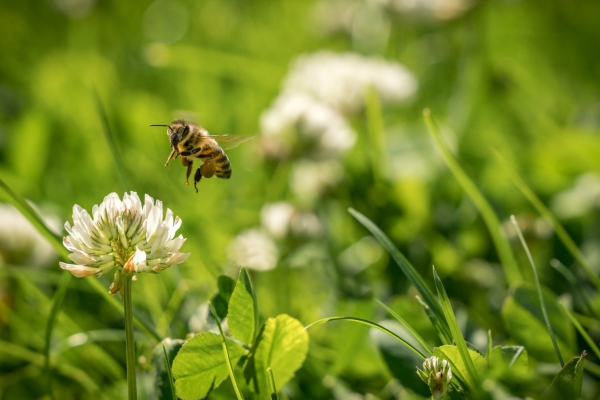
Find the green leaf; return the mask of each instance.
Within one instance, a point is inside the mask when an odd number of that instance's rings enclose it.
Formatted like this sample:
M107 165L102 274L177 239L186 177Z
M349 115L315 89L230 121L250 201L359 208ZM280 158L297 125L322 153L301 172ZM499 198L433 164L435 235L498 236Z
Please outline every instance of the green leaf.
M573 358L566 363L553 380L549 388L544 391L540 397L540 400L549 400L578 399L581 395L582 382L584 366L584 358L586 354L585 352L579 357Z
M415 269L410 263L394 245L388 237L375 224L362 214L352 208L348 208L349 213L362 224L365 228L369 230L384 247L392 257L405 275L417 290L422 297L424 302L428 305L432 312L441 323L439 327L444 331L442 336L447 337L451 336L447 326L442 322L445 321L443 312L433 293Z
M433 269L434 279L436 287L444 313L446 321L450 328L451 333L462 360L463 366L467 374L463 376L470 388L470 389L475 390L479 387L479 377L477 372L481 369L476 368L469 355L472 350L469 350L457 322L452 308L444 287L434 267ZM487 366L487 361L484 365Z
M235 283L233 279L225 275L220 275L217 280L218 292L212 297L211 302L217 312L217 314L220 319L224 319L228 313L228 304L230 300L232 294L235 287ZM214 319L211 314L213 313L209 313L209 318Z
M282 314L274 318L269 318L266 323L256 346L254 356L254 365L258 389L262 399L269 399L271 394L267 368L271 366L275 382L275 387L281 389L294 375L304 362L308 350L309 338L308 334L300 322L286 314Z
M434 348L433 352L435 356L448 361L451 365L453 375L456 375L459 379L467 384L471 388L477 387L479 383L472 377L468 367L465 365L464 356L457 346L453 345L444 345L439 347ZM487 370L487 362L481 354L473 350L468 350L468 363L479 372L483 376Z
M546 362L556 362L556 355L552 341L547 331L536 288L524 285L514 287L514 294L506 299L502 308L502 314L507 328L516 342L524 345L530 355L538 360ZM553 327L557 343L562 352L566 354L574 354L575 333L572 325L560 308L554 295L542 288L542 293L550 323Z
M195 399L204 398L211 389L218 387L229 374L226 360L224 360L221 335L205 332L197 335L186 342L180 350L173 362L172 372L174 377L177 396L183 399ZM245 349L231 339L225 339L232 364L236 364L243 355L247 353Z
M505 275L509 284L516 284L522 282L523 278L516 262L511 248L507 239L502 233L502 226L491 205L463 169L444 141L438 127L432 117L429 109L424 109L423 114L427 127L443 157L448 167L463 189L471 199L481 214L491 236L504 269Z
M526 349L522 346L497 346L492 349L490 360L490 364L495 366L496 365L502 365L508 368L528 367L528 355Z
M152 361L154 373L154 390L155 398L159 400L165 400L169 399L176 400L173 396L174 387L171 387L170 370L172 364L178 352L185 342L185 340L166 338L155 347L153 351L153 357ZM165 353L169 360L167 365L167 361L165 358Z
M240 271L239 277L229 302L228 323L231 334L244 343L252 343L258 331L258 307L254 290L248 272L243 267Z
M526 349L522 346L497 346L492 349L488 362L491 370L490 374L494 377L499 378L513 382L525 381L530 378L530 372L528 366L528 355Z

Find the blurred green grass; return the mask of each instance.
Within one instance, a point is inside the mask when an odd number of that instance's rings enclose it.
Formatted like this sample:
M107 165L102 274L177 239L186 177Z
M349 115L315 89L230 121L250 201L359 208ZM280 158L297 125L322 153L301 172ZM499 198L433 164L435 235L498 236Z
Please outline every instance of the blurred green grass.
M466 173L471 177L504 223L510 214L517 214L539 271L542 284L569 299L569 286L548 264L554 257L570 267L575 260L493 159L491 149L496 148L550 209L557 194L568 190L582 174L600 175L600 80L600 53L595 51L600 35L600 2L589 0L577 2L509 1L480 1L455 19L443 21L385 12L390 31L384 46L365 47L357 36L343 32L326 34L315 24L314 1L154 1L28 1L0 3L0 177L18 193L64 220L69 220L73 203L89 210L111 192L124 193L117 174L124 173L132 190L160 199L184 221L180 232L188 239L183 249L193 253L187 262L157 276L141 276L134 290L135 306L155 324L172 315L165 333L182 339L189 330L188 321L215 289L217 275L231 269L226 250L237 233L259 224L261 207L267 202L284 201L300 204L287 185L291 161L277 164L260 159L259 139L228 152L233 168L232 180L202 179L198 194L184 183L185 169L176 162L163 167L170 150L164 130L147 125L169 123L178 110L192 111L211 134L260 135L260 116L278 94L290 63L300 54L319 50L356 51L403 63L419 81L418 93L405 105L382 109L389 161L393 166L386 181L375 182L366 114L360 113L350 119L359 137L343 161L345 180L324 195L313 210L325 223L325 237L311 249L312 258L297 252L305 243L290 240L281 246L281 262L276 270L258 273L255 280L264 317L286 312L306 323L342 312L361 318L383 317L366 298L395 299L400 314L416 327L424 324L411 287L386 255L353 276L344 272L337 256L367 234L345 211L350 206L362 212L384 230L431 285L430 264L435 264L450 298L469 313L465 337L489 328L501 339L508 337L499 315L507 289L493 244L480 215L435 151L422 120L422 109L430 107ZM291 393L328 399L326 384L308 385L329 373L340 378L356 393L377 392L390 377L363 327L348 333L341 328L311 332L311 346L334 348L312 352ZM31 266L0 266L0 339L34 351L42 351L44 323L50 308L29 305L49 302L59 277L58 265L46 265L34 279ZM122 318L83 282L72 281L61 318L72 318L77 324L58 324L53 345L55 362L86 368L89 343L58 354L58 343L83 330L122 329ZM11 357L0 362L0 398L43 398L45 387L37 381L39 370ZM598 272L599 209L597 202L580 213L558 218ZM124 367L124 355L116 343L105 346L110 373L100 367L87 373L99 387L118 386L113 361ZM105 138L94 92L100 97L125 166L119 171ZM95 395L59 376L55 385L64 398L91 398ZM181 19L154 20L148 9L174 3ZM144 336L138 352L149 358L153 341ZM515 253L523 275L531 279L524 254ZM598 342L600 331L596 323L587 332ZM352 346L339 343L346 333L352 337ZM574 301L574 311L585 314L583 306ZM294 269L299 256L306 266ZM598 306L598 293L592 293L592 303ZM599 390L596 380L590 395ZM584 279L581 290L590 290Z

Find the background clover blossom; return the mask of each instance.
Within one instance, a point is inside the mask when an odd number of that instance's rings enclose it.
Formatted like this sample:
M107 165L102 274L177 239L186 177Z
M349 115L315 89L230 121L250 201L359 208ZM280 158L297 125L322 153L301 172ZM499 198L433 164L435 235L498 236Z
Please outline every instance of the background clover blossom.
M112 193L105 197L101 204L92 206L92 215L78 205L73 206L73 227L66 221L65 228L69 235L63 238L63 245L72 252L69 257L75 264L60 263L60 267L71 272L76 277L100 276L117 267L114 280L109 291L114 294L120 289L122 273L132 274L139 272L148 272L157 273L173 265L183 263L191 253L180 253L179 250L186 239L181 235L174 237L181 224L181 219L173 216L172 210L167 209L164 219L162 202L146 195L143 206L136 192L129 193L125 193L122 201L116 193Z

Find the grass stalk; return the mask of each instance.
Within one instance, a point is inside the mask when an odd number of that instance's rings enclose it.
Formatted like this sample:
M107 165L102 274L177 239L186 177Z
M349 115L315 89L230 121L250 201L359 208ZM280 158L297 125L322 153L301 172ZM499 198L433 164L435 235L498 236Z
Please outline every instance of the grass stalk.
M171 362L168 355L164 342L162 342L162 346L165 359L166 367L167 375L168 373L169 382L171 390L172 400L177 400L177 397L175 392L175 388L174 379L172 373Z
M497 151L493 149L493 154L509 178L534 207L553 227L558 237L570 253L581 267L597 289L600 289L600 279L594 271L592 267L583 254L562 225L554 215L527 185L523 180L511 167L503 156Z
M369 326L377 329L387 334L402 343L422 359L424 360L426 356L413 346L399 336L388 329L376 323L363 319L354 317L344 316L338 316L334 317L329 317L318 320L306 326L303 330L307 330L313 326L337 320L343 320L350 321Z
M271 393L271 400L278 400L277 391L274 377L273 372L271 367L267 367L267 375L270 389Z
M387 150L382 110L378 94L376 90L373 86L369 86L366 90L365 96L366 104L367 128L369 136L370 155L374 178L375 182L388 179L389 177L389 163L387 155Z
M375 238L379 241L388 252L405 275L417 290L422 297L424 301L440 323L439 327L443 332L443 336L447 337L451 336L447 325L444 324L443 312L433 293L415 269L410 263L394 245L387 235L365 216L352 208L348 208L349 213L371 232Z
M526 253L532 268L534 276L540 304L545 322L554 347L556 353L562 368L564 365L564 361L561 354L548 316L543 297L541 286L535 265L533 259L514 215L511 215L511 221L513 224L523 247Z
M450 328L451 333L462 360L469 376L470 380L475 386L470 388L475 392L479 390L480 381L473 362L469 354L467 345L461 332L445 289L434 267L433 270L434 280L446 320Z
M125 322L126 344L126 357L127 375L128 397L129 400L137 400L136 374L136 354L135 341L133 327L132 296L131 292L132 280L132 276L126 273L123 278L123 298Z
M225 338L218 315L216 310L210 301L208 303L211 312L217 324L221 337L224 356L229 373L231 381L235 391L238 400L244 400L244 397L239 388L237 381L235 377L228 350Z
M452 173L463 189L471 199L479 211L487 227L497 251L506 276L507 282L511 285L518 284L524 280L516 262L509 243L502 231L502 226L492 207L475 184L468 176L463 169L444 141L442 137L439 129L432 117L429 109L425 109L423 113L426 124L444 160Z
M580 324L575 317L562 303L558 302L559 305L565 314L571 321L577 330L587 343L590 347L598 359L600 359L600 350L591 337L587 333Z

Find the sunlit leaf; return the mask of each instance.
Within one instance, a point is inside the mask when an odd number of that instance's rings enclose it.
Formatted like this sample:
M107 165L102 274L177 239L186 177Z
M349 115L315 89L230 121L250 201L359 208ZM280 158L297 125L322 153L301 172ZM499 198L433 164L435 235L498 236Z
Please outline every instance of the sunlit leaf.
M274 318L269 318L265 325L255 350L254 362L257 384L261 399L270 399L270 386L267 368L271 367L273 374L276 388L280 390L294 375L304 362L308 350L309 338L308 334L301 323L297 320L285 314L281 314Z
M434 348L434 355L451 363L452 373L457 376L463 381L467 383L470 388L477 387L478 383L474 380L469 372L467 367L463 361L463 357L457 346L451 345L445 345ZM469 359L473 366L478 371L479 375L484 376L487 369L487 362L480 353L469 349L468 351Z
M234 290L229 301L228 322L231 334L244 343L252 343L258 331L258 308L255 293L248 273L246 269L242 268Z
M218 387L229 374L227 364L223 354L221 335L205 332L197 335L186 342L180 350L173 362L172 372L174 377L177 396L183 399L196 399L203 398L214 387ZM231 339L225 339L232 364L236 364L247 351Z

